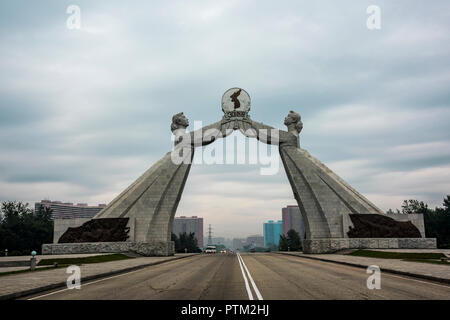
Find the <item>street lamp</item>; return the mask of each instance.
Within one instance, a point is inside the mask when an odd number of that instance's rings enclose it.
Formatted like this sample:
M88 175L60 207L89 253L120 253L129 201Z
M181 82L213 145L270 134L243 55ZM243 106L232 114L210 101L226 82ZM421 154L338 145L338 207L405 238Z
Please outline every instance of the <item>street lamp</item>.
M32 251L31 253L32 257L30 260L30 270L33 270L31 271L35 270L36 266L36 251Z
M5 249L5 256L8 256L8 249Z

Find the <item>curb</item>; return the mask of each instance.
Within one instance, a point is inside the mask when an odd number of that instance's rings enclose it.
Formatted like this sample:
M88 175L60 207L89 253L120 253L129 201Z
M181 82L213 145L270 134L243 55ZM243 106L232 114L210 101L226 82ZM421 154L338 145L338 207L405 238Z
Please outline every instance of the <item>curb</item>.
M415 278L427 280L448 284L450 284L450 279L437 277L426 275L401 271L393 269L380 268L380 270L386 272L394 274L403 275ZM285 253L281 252L277 252L275 253L295 257L321 261L325 262L338 264L367 269L368 265L366 265L355 263L338 261L321 258L302 255L298 255Z
M81 278L81 282L99 279L115 275L122 274L141 269L151 266L178 260L195 256L201 254L199 253L187 256L177 257L172 259L159 261L154 262L140 265L112 271L97 274ZM42 286L22 291L12 293L4 295L0 295L0 300L10 300L50 290L67 286L66 282L61 282L43 286Z

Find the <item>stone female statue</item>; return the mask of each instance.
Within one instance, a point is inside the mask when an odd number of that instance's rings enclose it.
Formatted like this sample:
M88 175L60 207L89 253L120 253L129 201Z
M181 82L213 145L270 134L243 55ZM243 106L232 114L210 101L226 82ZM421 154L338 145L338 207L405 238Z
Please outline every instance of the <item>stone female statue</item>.
M171 154L172 160L175 163L190 163L192 160L193 154L195 147L204 146L212 143L219 138L223 138L232 133L233 130L227 129L223 126L223 121L219 121L191 132L186 132L186 130L189 125L189 121L182 112L181 113L175 114L172 119L171 130L174 136L174 149Z
M170 128L175 137L175 146L173 151L169 152L153 165L140 177L118 196L104 209L94 219L111 218L129 218L130 236L129 242L146 243L146 246L137 246L140 251L159 249L158 255L168 255L173 254L173 242L171 242L171 225L191 166L194 148L214 142L216 139L224 136L221 131L221 121L212 124L192 132L186 132L189 122L182 112L173 116ZM145 255L151 255L148 251Z
M301 116L297 112L291 111L285 118L284 123L287 127L289 131L285 131L277 129L259 122L248 119L241 130L245 135L251 137L255 137L262 142L279 146L280 148L288 146L300 148L299 139L299 134L303 128L303 124L301 120Z
M221 130L222 121L217 122L192 132L186 132L186 130L189 125L189 121L182 112L174 115L172 118L171 130L175 137L175 147L181 143L186 146L186 145L190 145L193 147L201 146L209 144L215 141L216 139L224 136Z
M285 118L284 123L287 127L287 131L279 130L272 127L249 119L241 124L241 130L246 136L255 137L262 142L279 146L279 151L285 170L306 225L306 239L323 238L345 238L351 224L347 215L354 213L382 213L382 211L354 189L316 158L312 156L304 149L300 148L299 135L303 128L303 124L300 116L297 112L291 111Z

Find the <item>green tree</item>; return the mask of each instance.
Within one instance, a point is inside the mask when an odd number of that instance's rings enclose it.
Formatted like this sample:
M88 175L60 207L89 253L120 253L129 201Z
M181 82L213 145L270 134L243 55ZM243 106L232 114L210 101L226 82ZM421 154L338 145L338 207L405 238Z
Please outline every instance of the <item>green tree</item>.
M402 206L402 213L405 214L420 213L424 213L428 212L428 205L421 201L416 200L412 199L408 199L410 200L404 200Z
M51 243L53 238L53 222L51 218L51 209L42 207L35 213L28 205L21 202L11 201L6 201L1 204L0 233L0 248L4 249L8 249L11 255L18 255L29 254L34 250L40 253L42 244L47 243Z
M425 236L428 238L436 238L438 248L450 248L450 195L447 195L443 201L443 207L437 207L434 209L430 209L427 204L422 201L416 200L414 199L404 200L402 206L402 213L406 214L417 213L421 213L423 214L425 229Z
M185 231L184 233L180 234L178 238L175 234L172 234L172 239L176 239L171 241L175 241L175 251L179 253L184 253L186 248L188 253L193 253L202 251L198 248L198 242L195 236L195 233L191 233L187 234Z
M279 245L278 247L280 251L289 251L287 250L294 251L298 251L302 249L302 247L299 233L293 229L290 229L287 233L287 235L280 235Z
M447 195L445 199L444 197L443 207L444 205L444 211L445 209L447 213L450 213L450 195Z
M180 246L179 239L176 234L175 235L172 231L171 236L171 241L173 241L175 246L175 252L178 252L180 250Z
M443 208L436 207L435 210L428 210L428 212L424 213L424 217L425 231L426 237L436 238L438 248L450 248L450 197L448 194L443 202Z
M288 246L289 246L287 237L284 235L280 235L279 245L278 247L279 251L288 251Z
M293 229L290 229L287 234L288 242L289 246L291 251L298 251L302 249L302 247L299 233Z

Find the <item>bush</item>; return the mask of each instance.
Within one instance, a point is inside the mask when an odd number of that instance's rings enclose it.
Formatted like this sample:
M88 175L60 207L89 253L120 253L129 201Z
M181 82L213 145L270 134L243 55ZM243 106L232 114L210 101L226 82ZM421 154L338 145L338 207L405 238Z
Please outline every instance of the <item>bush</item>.
M298 251L302 250L302 247L299 233L294 230L295 229L291 229L287 232L287 236L281 235L280 236L279 245L278 249L281 251L289 251L287 250L294 251Z
M437 238L437 248L450 248L450 195L448 195L444 198L443 207L436 207L434 210L429 208L424 202L412 199L404 201L402 205L402 213L408 214L411 213L421 213L423 214L425 229L425 234L427 238Z
M28 207L28 205L21 202L10 201L6 201L1 204L0 235L0 248L2 248L4 257L4 250L8 249L8 256L23 255L30 255L33 250L40 254L42 244L47 243L51 243L53 239L53 222L51 218L51 209L42 207L36 212Z

